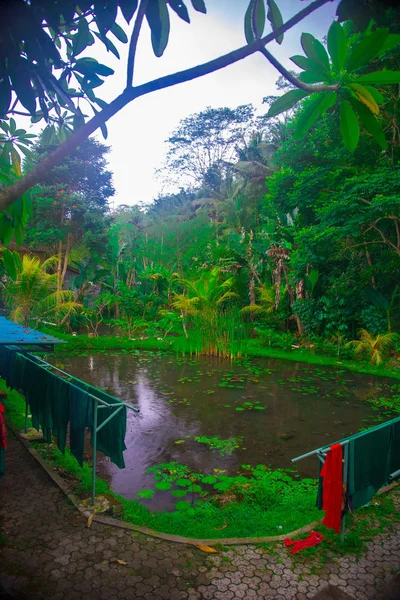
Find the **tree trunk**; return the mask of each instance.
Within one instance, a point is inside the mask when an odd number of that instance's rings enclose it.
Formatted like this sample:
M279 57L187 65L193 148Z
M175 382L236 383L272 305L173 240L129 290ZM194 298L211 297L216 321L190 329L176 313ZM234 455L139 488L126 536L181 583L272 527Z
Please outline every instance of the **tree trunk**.
M66 273L68 266L69 255L71 247L71 238L70 234L68 234L64 257L63 260L62 270L61 271L59 285L59 290L62 290Z
M62 267L63 245L61 240L59 240L58 245L58 253L57 251L58 256L57 275L57 291L61 291L62 287L61 283Z

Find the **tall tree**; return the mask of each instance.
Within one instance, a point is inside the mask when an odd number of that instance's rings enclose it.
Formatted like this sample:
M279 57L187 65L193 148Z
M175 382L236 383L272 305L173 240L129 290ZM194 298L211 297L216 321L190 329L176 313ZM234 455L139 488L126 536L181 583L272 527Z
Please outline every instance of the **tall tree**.
M102 251L107 241L108 214L109 208L108 201L114 194L111 172L107 170L106 157L109 149L94 140L87 140L59 165L49 173L34 200L34 215L27 228L26 241L38 248L42 248L50 255L56 254L58 258L58 290L62 288L72 249L82 244L91 252L98 253ZM42 157L52 151L52 147L42 143L35 148L35 160L40 161Z

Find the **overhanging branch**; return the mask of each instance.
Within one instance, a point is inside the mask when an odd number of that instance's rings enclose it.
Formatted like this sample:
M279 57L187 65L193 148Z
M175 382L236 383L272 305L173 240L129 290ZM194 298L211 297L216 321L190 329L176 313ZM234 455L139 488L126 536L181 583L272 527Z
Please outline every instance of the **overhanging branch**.
M322 85L310 85L303 82L296 77L289 71L264 47L260 49L260 51L281 75L288 81L298 88L311 93L313 92L330 91L337 91L340 86L336 84L330 85L320 84Z
M332 0L316 0L295 15L279 28L264 37L234 51L203 64L166 76L159 78L136 87L128 88L59 146L18 181L11 186L0 191L0 211L4 210L32 187L40 182L43 178L53 167L61 162L65 157L82 143L95 131L123 108L138 97L204 76L233 64L263 49L265 45L277 38L319 8Z

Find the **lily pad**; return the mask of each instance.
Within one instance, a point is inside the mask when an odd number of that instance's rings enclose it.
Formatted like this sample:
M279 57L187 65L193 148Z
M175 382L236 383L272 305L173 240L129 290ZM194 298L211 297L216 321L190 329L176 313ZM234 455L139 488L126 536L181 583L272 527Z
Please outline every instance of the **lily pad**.
M160 482L155 484L155 488L159 490L164 490L162 491L169 490L172 486L172 484L168 482L164 481L162 481Z
M217 479L217 478L211 475L208 475L203 478L202 478L201 482L205 484L212 484L216 483Z
M141 498L148 499L153 497L156 491L148 489L146 490L141 490L137 492L137 496Z
M189 479L181 478L176 481L176 485L180 486L181 487L187 487L192 484L191 480Z

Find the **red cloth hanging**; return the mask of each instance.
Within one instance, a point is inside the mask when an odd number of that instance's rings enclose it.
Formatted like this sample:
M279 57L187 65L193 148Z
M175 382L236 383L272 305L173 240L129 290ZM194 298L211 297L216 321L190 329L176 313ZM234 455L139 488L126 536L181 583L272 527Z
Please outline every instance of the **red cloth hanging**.
M302 540L293 541L287 537L284 541L284 546L293 546L290 551L293 555L294 554L301 551L307 548L315 546L319 544L324 540L324 536L318 532L311 531L308 537Z
M0 449L2 448L7 449L7 435L5 423L5 419L4 415L5 411L4 405L0 402Z
M322 508L326 511L323 521L324 525L335 530L336 533L340 534L341 523L343 484L342 480L343 476L343 454L341 444L333 444L327 453L325 461L320 474L323 478L323 504Z

